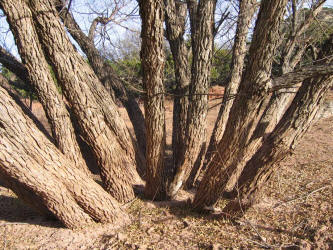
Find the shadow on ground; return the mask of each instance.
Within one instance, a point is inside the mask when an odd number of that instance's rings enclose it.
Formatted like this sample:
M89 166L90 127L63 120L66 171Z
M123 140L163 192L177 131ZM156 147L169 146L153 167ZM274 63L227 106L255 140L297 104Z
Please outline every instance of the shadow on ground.
M41 215L36 212L17 198L1 194L0 197L0 224L25 224L38 225L45 226L53 228L61 228L64 226L60 222L52 218ZM1 191L6 188L0 187Z

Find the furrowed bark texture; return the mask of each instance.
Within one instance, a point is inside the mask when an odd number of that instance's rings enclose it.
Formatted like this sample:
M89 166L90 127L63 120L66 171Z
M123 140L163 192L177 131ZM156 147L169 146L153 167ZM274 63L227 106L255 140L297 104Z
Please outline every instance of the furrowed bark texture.
M281 74L284 75L293 71L296 66L300 61L302 56L307 48L307 39L301 37L315 20L316 17L322 9L323 5L325 1L318 1L318 3L309 11L308 15L305 19L301 24L297 26L297 15L300 10L297 10L295 6L293 8L294 16L293 17L291 31L283 48L281 55ZM278 90L273 94L269 103L262 117L258 127L255 132L254 138L255 136L257 138L272 132L275 126L276 126L295 96L299 86L295 85L290 88L286 88Z
M168 0L165 13L166 13L165 19L166 27L166 36L169 42L172 55L173 54L175 75L176 87L174 99L173 114L172 144L173 156L173 165L170 171L170 176L173 177L175 167L181 159L181 153L184 147L187 116L188 104L189 104L188 97L188 93L190 79L189 60L189 51L185 43L184 39L186 16L187 7L185 3L177 2L173 0Z
M143 81L146 92L145 103L144 101L145 109L146 137L147 145L146 155L147 165L145 193L146 197L150 199L163 199L165 195L164 173L165 127L165 118L163 74L164 65L163 36L164 6L163 1L151 0L144 0L139 3L142 26L141 36L142 40L141 54L141 58L143 74Z
M213 157L216 152L216 148L220 140L222 139L229 116L229 114L239 87L241 80L246 52L246 44L248 31L256 8L256 1L252 0L244 0L240 2L236 33L233 49L230 80L225 90L221 107L218 114L217 118L210 140L206 155L205 156L205 164L204 169L209 163Z
M0 86L3 87L19 107L21 108L25 115L29 117L34 123L41 132L53 143L54 143L54 141L52 137L51 137L49 133L44 126L25 104L21 101L19 94L13 89L12 88L7 79L1 74L0 75Z
M22 0L15 1L11 0L1 1L0 2L1 7L5 13L12 32L22 60L25 65L30 81L35 90L47 116L55 143L59 150L75 163L75 166L89 173L89 171L83 158L78 144L76 138L69 114L52 78L49 66L46 61L36 32L34 28L31 13Z
M326 94L332 85L333 79L333 75L329 76L323 76L305 80L296 95L292 103L279 123L250 161L246 165L239 180L239 196L235 200L231 202L224 208L224 212L232 216L242 216L251 206L257 202L260 197L260 192L263 186L269 179L279 168L279 162L285 158L289 152L293 150L299 141L315 119Z
M40 212L44 212L49 211L61 221L69 228L78 228L95 221L104 223L111 222L116 222L120 219L128 220L127 215L120 210L119 203L108 194L92 179L82 171L74 167L74 163L64 156L38 129L29 118L25 116L21 110L9 96L1 86L0 88L0 178L5 180L8 186L21 197Z
M111 95L118 98L124 106L133 125L134 130L140 151L145 155L146 145L146 140L144 118L143 114L134 96L126 90L122 82L118 78L112 67L110 65L101 55L93 43L93 40L83 33L73 16L68 11L65 7L63 1L55 0L57 10L64 24L71 35L79 45L87 57L93 70L102 83L109 91ZM144 171L144 169L140 169L141 175Z
M134 195L132 186L139 178L135 169L136 163L136 150L127 128L123 120L119 114L116 105L93 71L85 61L75 50L73 46L70 42L60 21L52 1L33 0L29 2L38 34L44 50L54 70L59 83L62 87L66 98L78 122L81 131L85 139L95 154L98 161L104 186L108 192L120 202L124 202L133 199Z
M325 94L332 84L333 77L332 64L333 42L333 35L326 40L319 53L319 60L315 66L305 67L298 71L289 73L275 79L275 82L283 86L288 85L288 80L292 85L292 81L297 82L302 82L302 86L298 91L291 105L272 133L257 152L247 164L238 180L238 189L237 193L241 194L241 202L232 202L227 206L225 210L236 216L240 215L239 208L246 209L256 202L262 186L277 169L278 162L282 160L289 151L293 150L295 146L307 129L316 119L318 111L324 99ZM314 68L321 69L314 73Z
M238 94L231 109L230 114L223 137L217 148L217 152L211 163L207 166L207 170L200 184L193 203L195 208L202 209L206 206L210 206L214 205L224 190L230 176L233 175L235 179L242 170L243 165L255 152L256 144L250 147L246 147L257 124L261 113L264 108L269 97L268 91L272 66L272 61L279 38L279 28L282 21L287 0L273 0L275 1L262 0L249 53L249 63L246 69L241 82Z
M196 8L190 9L191 20L192 43L193 61L192 63L190 89L189 108L187 115L187 122L185 146L182 153L181 159L176 166L176 174L169 187L168 194L171 197L175 196L179 189L184 185L188 178L193 167L197 164L201 165L203 156L200 152L205 151L206 143L206 134L208 103L208 96L207 98L209 84L213 42L213 19L214 1L200 1Z

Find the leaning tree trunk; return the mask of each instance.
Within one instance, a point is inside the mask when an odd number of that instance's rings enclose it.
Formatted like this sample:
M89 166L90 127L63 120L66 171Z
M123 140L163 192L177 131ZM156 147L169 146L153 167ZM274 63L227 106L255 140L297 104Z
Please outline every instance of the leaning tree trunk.
M293 149L316 118L316 114L320 109L320 107L324 100L325 95L333 84L333 75L317 77L305 80L296 95L292 103L274 130L265 141L261 147L253 157L247 164L243 171L239 180L239 185L238 196L235 200L228 203L224 210L225 213L231 216L241 216L252 206L257 203L260 197L260 192L263 186L279 168L279 162L283 160Z
M9 53L2 47L0 45L0 62L2 65L13 73L24 82L27 86L19 86L26 90L30 90L32 89L32 85L29 78L28 77L28 73L26 68L22 63L18 62L16 58Z
M0 75L0 86L4 88L10 96L20 108L21 108L25 115L29 117L41 132L53 143L54 141L52 137L51 137L49 133L44 126L38 119L31 111L21 100L19 93L12 88L11 85L7 79L1 74Z
M187 12L186 4L177 2L173 0L168 0L165 13L166 33L167 40L169 41L170 47L174 62L175 79L176 89L174 93L173 112L172 141L173 165L169 175L173 177L175 167L181 159L181 154L183 151L184 147L187 116L188 106L188 91L190 78L189 61L189 50L186 45L184 39L186 16L186 10Z
M24 115L22 111L10 97L4 89L0 86L0 133L1 137L0 150L0 178L20 197L40 212L45 213L50 212L61 221L69 228L80 228L95 221L104 223L111 222L119 222L122 220L128 221L128 217L121 209L117 201L104 191L102 187L82 171L74 167L74 163L62 154L38 129L29 118Z
M14 1L9 0L7 1L0 1L0 5L7 17L7 20L13 33L21 58L25 65L30 82L35 90L47 116L55 143L59 150L75 163L76 167L80 168L88 173L89 171L83 158L78 144L76 138L73 127L71 123L70 116L52 78L49 66L46 61L36 32L33 28L33 24L31 12L25 6L22 2L22 0Z
M246 69L241 82L239 91L233 104L223 137L217 147L217 152L209 165L196 194L194 202L195 207L202 209L206 206L210 206L214 205L224 190L229 177L235 178L238 171L242 171L242 167L249 157L253 155L257 146L255 143L249 147L247 145L263 111L269 99L268 88L269 88L273 57L276 49L279 38L279 30L283 17L287 0L274 0L274 1L262 0L249 53L249 63Z
M233 52L231 66L231 70L230 80L224 92L223 101L218 114L217 118L210 140L206 155L205 156L205 162L203 168L207 166L212 159L214 154L216 153L216 149L218 142L222 139L226 126L229 116L230 111L232 106L240 84L243 71L244 61L247 49L246 46L247 40L247 36L250 25L257 6L257 1L251 0L244 0L240 2L236 33L233 49Z
M189 108L187 115L187 122L185 146L181 155L181 159L176 166L176 173L174 178L169 187L168 194L171 197L175 196L178 191L186 182L190 174L193 167L197 164L201 165L203 158L202 152L205 152L206 144L206 128L208 105L208 96L207 98L209 84L211 63L213 42L213 17L214 1L200 1L198 5L190 4L191 29L192 35L192 47L193 57L191 73Z
M322 9L325 0L320 0L309 12L307 18L297 27L297 12L299 12L293 4L293 10L292 27L290 27L291 31L285 44L281 54L281 75L286 74L294 70L296 66L300 61L302 56L304 53L307 46L303 40L301 36L306 32L313 23L315 21L316 17ZM254 137L257 138L267 134L271 133L280 120L286 110L292 101L295 96L299 86L295 85L290 88L281 89L273 94L269 103L254 134ZM298 46L303 46L297 50L296 47L300 40L302 44Z
M125 108L132 123L140 151L145 155L146 147L146 139L144 117L142 112L134 96L128 91L126 89L121 81L117 77L116 73L108 62L104 59L96 48L93 42L93 38L90 38L82 31L72 15L64 5L63 1L55 0L56 7L62 20L68 31L78 44L87 57L92 68L99 79L108 90L112 92L111 95L115 95L121 102ZM146 169L140 169L142 175L144 171Z
M143 82L146 93L144 104L145 108L146 137L147 145L146 155L147 165L145 193L146 197L150 199L163 199L165 194L164 175L165 125L164 89L163 80L164 59L163 44L163 36L164 6L162 1L152 0L141 0L139 4L142 21L142 28L141 35L142 39L141 56L143 75Z
M44 50L53 68L59 84L61 85L65 96L76 118L85 139L95 154L100 167L102 180L106 190L112 194L119 201L124 202L133 199L134 195L132 186L139 178L135 169L136 163L136 157L137 149L133 143L132 139L124 122L117 110L117 106L83 57L79 55L70 42L60 21L52 1L33 0L29 2L29 6L32 12L36 28L39 30L38 34Z

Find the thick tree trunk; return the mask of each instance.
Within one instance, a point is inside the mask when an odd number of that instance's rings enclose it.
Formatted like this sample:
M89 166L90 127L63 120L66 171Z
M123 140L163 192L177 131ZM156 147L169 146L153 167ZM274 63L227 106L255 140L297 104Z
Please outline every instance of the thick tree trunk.
M192 47L193 57L191 73L189 109L187 115L186 142L180 160L176 166L176 174L169 187L168 194L171 197L175 196L178 191L186 182L190 174L193 167L197 164L202 165L203 155L199 152L205 151L206 143L206 128L208 105L208 96L207 98L209 84L213 42L213 29L214 1L200 1L197 8L190 4L191 27L192 37Z
M30 82L37 93L39 100L42 104L50 125L55 144L66 156L74 162L77 167L89 173L89 171L83 158L77 142L73 127L71 123L70 116L52 78L49 66L46 61L36 32L33 26L32 15L30 11L22 1L23 0L13 1L9 0L7 1L1 1L0 4L7 17L8 22L15 38L16 43L22 60L25 64Z
M322 76L311 79L307 79L303 83L289 108L273 132L269 136L261 147L245 167L239 180L239 184L238 197L224 208L225 213L232 216L242 216L247 209L257 202L260 197L260 192L263 186L271 176L279 167L278 163L286 157L290 151L294 149L296 145L315 119L317 113L320 109L320 105L324 102L325 96L333 82L333 75L329 76Z
M208 166L205 174L196 194L193 204L197 209L202 209L206 206L210 206L214 205L224 190L230 176L237 176L237 173L242 171L245 163L255 152L257 147L256 143L249 146L247 145L263 111L269 99L268 89L270 84L270 78L273 58L279 38L279 29L282 21L287 0L273 0L275 1L262 0L260 9L249 53L249 63L242 78L240 90L231 109L229 119L222 139L217 148L217 152L214 158Z
M13 89L12 88L7 79L1 74L0 75L0 86L3 87L19 107L21 108L25 115L29 117L34 123L41 132L53 143L54 143L54 141L52 137L51 137L49 133L44 126L25 104L21 101L19 94Z
M101 55L94 45L93 40L83 33L79 26L72 15L68 11L65 7L63 1L59 0L55 0L56 6L60 16L62 19L68 31L75 40L80 46L82 50L86 55L95 73L105 87L109 90L111 95L118 98L124 106L133 125L134 130L140 151L145 155L146 147L146 139L144 117L142 112L134 96L126 90L123 84L118 78L116 74L110 65ZM142 175L145 169L140 169Z
M139 2L140 12L142 20L142 28L141 35L142 39L141 56L143 75L143 82L146 92L145 103L145 114L147 149L146 153L147 167L145 193L146 197L150 199L161 199L165 198L164 169L165 139L165 118L164 95L163 75L164 63L163 37L164 5L162 1L152 0L144 0Z
M169 42L171 51L173 56L174 64L176 88L174 95L172 139L173 161L173 165L170 171L170 176L173 177L175 168L181 159L182 155L181 154L184 150L185 136L187 116L188 107L189 103L188 98L188 93L190 79L189 60L189 51L185 43L184 39L186 16L187 7L185 3L177 2L173 0L168 0L166 7L166 15L165 19L166 27L166 36Z
M74 163L64 156L38 129L28 117L26 117L20 109L1 86L0 88L0 133L1 137L0 150L0 178L5 180L8 186L21 197L40 212L44 212L49 211L69 228L77 228L82 227L95 221L104 223L111 222L118 222L121 220L128 220L127 215L121 211L118 202L108 194L94 181L82 171L74 167Z
M244 0L239 2L240 3L235 40L233 48L233 53L232 57L231 70L230 80L224 92L223 101L217 117L217 119L212 133L207 151L205 158L204 168L208 165L217 151L216 148L223 136L225 129L229 116L230 111L232 106L240 84L243 71L244 61L247 49L246 47L247 37L248 31L257 5L257 1L251 0Z
M126 126L117 109L116 105L88 64L75 50L73 46L70 42L60 21L52 1L33 0L29 2L38 34L44 50L53 68L59 84L61 85L65 96L77 120L84 137L94 152L98 161L104 186L118 201L124 202L133 199L134 195L132 187L132 184L137 182L139 178L135 169L136 163L136 158L137 152Z

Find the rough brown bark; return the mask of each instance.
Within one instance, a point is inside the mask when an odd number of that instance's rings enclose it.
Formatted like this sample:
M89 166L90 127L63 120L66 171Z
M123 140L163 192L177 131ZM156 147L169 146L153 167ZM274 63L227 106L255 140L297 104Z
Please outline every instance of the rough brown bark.
M210 140L206 155L205 156L205 164L204 169L212 159L214 154L216 153L216 148L218 143L222 138L229 116L230 111L235 97L236 96L243 72L244 60L246 53L246 46L248 30L250 26L257 5L257 1L251 0L244 0L240 2L235 40L234 42L232 59L230 80L225 90L221 107L218 114L217 118Z
M75 50L68 38L58 16L52 1L33 0L29 2L29 6L32 12L36 28L45 53L53 68L59 84L62 86L63 92L76 118L85 139L95 154L98 161L104 186L108 192L119 201L124 202L133 199L134 195L132 187L132 184L137 182L139 178L135 169L136 163L136 150L127 128L117 109L116 105L88 64Z
M293 71L296 66L300 61L302 56L304 53L307 46L307 42L308 38L305 39L301 37L315 20L316 17L322 9L325 0L321 0L310 10L308 15L305 20L298 25L298 13L300 11L296 9L295 3L292 4L293 10L292 24L289 30L291 30L283 47L281 54L281 74L284 75ZM295 96L299 86L295 85L291 88L283 88L277 91L273 94L269 103L254 134L254 138L258 138L266 134L271 133L275 126L276 126ZM274 85L279 83L273 82Z
M146 147L146 139L144 117L142 112L135 98L131 93L127 91L120 79L118 79L116 73L110 65L101 55L94 45L93 40L83 33L79 26L72 15L68 11L65 7L63 1L59 0L55 0L56 6L59 14L62 19L64 24L71 35L80 46L82 50L86 55L94 72L103 84L109 91L111 95L118 98L124 106L133 125L134 130L140 151L145 155ZM143 164L140 165L144 168L143 169L139 169L142 175L145 170Z
M326 94L333 83L333 75L328 76L322 76L305 80L296 95L292 103L274 130L265 141L261 147L253 157L247 164L242 173L239 179L239 184L238 197L224 208L225 213L232 216L241 216L254 204L259 201L261 188L267 181L279 168L279 162L287 156L289 152L293 150L303 135L314 121Z
M82 227L95 221L104 223L109 222L120 222L120 220L128 220L128 216L120 209L118 202L103 190L98 184L82 171L74 167L74 163L62 154L38 129L29 118L27 118L2 87L0 87L0 133L1 137L0 150L0 177L6 181L8 187L12 188L18 195L39 211L43 213L49 211L69 228L77 228Z
M279 38L279 29L282 21L287 0L274 0L274 1L262 0L249 53L249 63L243 75L238 94L231 109L230 114L223 137L217 148L217 152L211 163L207 166L207 170L200 184L193 203L195 208L202 209L206 206L214 205L224 190L228 180L231 175L237 176L238 172L242 171L243 164L255 153L256 143L250 147L246 147L259 120L261 113L269 99L268 89L270 84L270 78L273 58Z
M169 42L172 55L173 55L175 75L175 79L176 89L174 93L173 120L172 139L173 161L173 165L169 176L173 176L173 172L175 167L181 159L181 153L184 147L187 116L188 104L188 92L190 79L189 58L189 52L184 39L186 16L187 7L185 3L177 2L173 0L168 0L165 9L166 37Z
M145 194L148 199L163 199L165 195L164 172L165 137L165 118L164 95L163 75L164 63L163 38L164 6L163 1L153 0L142 0L139 3L142 26L141 36L142 40L141 53L141 57L143 76L143 82L146 93L144 104L145 108L146 137L147 143L146 157L147 163Z
M21 108L25 115L29 117L34 123L41 132L53 143L54 143L54 141L52 137L51 137L49 133L44 126L38 119L31 111L21 100L19 94L13 89L12 89L11 85L7 79L1 74L0 75L0 86L3 87L19 107Z
M181 159L176 166L176 174L170 185L168 192L169 197L173 197L186 182L195 164L202 165L202 154L199 152L205 151L206 143L206 122L208 107L208 99L207 97L209 84L211 63L213 42L214 6L214 1L200 1L195 8L195 4L192 0L193 3L189 3L189 7L191 22L192 46L193 57L191 74L189 106L187 116L186 137L185 146L181 155Z
M10 28L13 33L21 58L25 65L30 82L34 88L43 107L50 125L55 144L65 155L75 163L76 167L80 168L88 173L89 171L83 158L78 144L76 138L69 114L52 78L49 66L46 61L36 32L33 26L32 15L30 11L21 0L15 1L8 0L0 2L1 7L6 15ZM19 75L24 78L23 74Z

